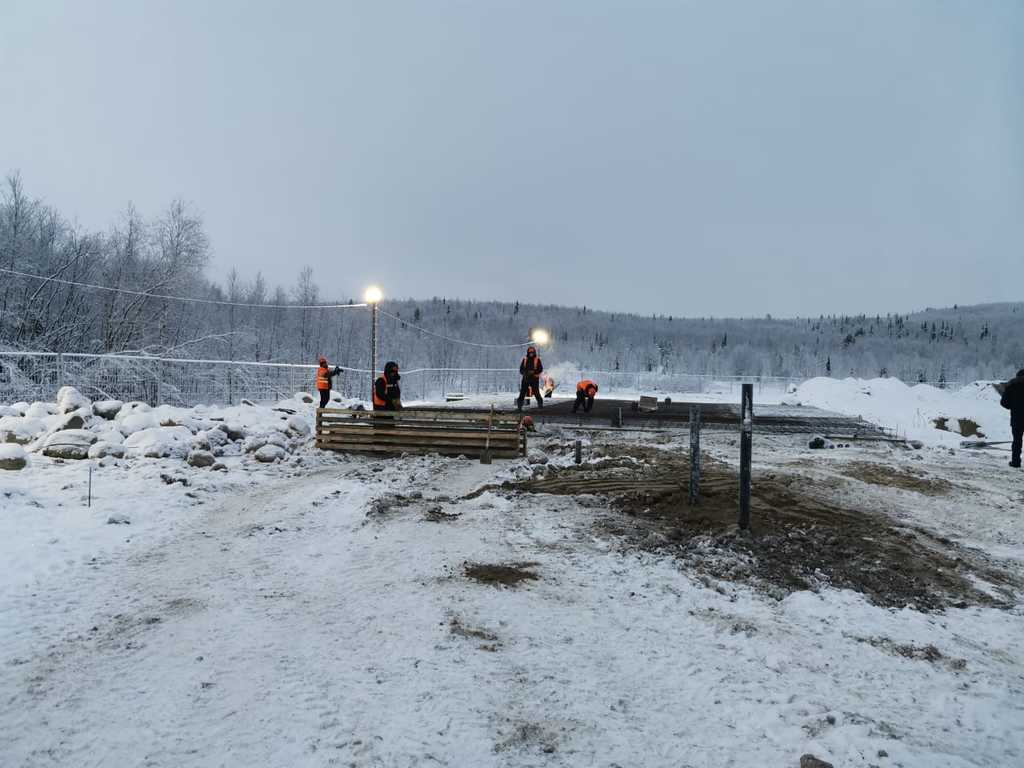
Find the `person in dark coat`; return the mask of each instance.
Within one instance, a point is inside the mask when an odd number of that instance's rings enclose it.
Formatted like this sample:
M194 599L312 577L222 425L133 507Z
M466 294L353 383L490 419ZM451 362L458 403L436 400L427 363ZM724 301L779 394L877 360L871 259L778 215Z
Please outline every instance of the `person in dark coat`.
M396 362L390 361L385 364L383 373L374 381L373 396L373 411L395 411L402 410L399 368Z
M543 398L540 387L540 376L543 370L543 365L534 346L529 346L519 368L522 377L520 392L516 401L517 410L521 411L525 401L532 392L535 396L539 407L543 407Z
M1002 406L1010 411L1012 439L1010 467L1021 468L1022 438L1024 438L1024 368L1017 372L1017 376L1006 384L1000 402Z

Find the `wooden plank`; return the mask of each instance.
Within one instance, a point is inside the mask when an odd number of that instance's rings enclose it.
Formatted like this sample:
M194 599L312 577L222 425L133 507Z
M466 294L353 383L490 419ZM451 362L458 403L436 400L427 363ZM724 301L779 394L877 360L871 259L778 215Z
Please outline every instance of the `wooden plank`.
M318 438L317 443L321 445L328 445L345 443L386 446L391 445L451 446L457 446L472 449L483 449L487 443L479 441L468 442L454 439L442 440L432 440L418 439L398 436L387 438L379 438L375 439L356 436L338 435ZM505 441L496 442L492 441L492 445L500 449L519 449L519 442Z
M406 453L420 455L437 454L455 456L459 455L478 456L481 449L477 448L467 449L461 449L455 446L447 447L405 446L398 445L394 446L384 446L368 444L337 444L329 446L324 446L324 449L341 452L372 453L377 454L384 453L393 454ZM518 450L514 451L504 450L492 450L492 456L496 458L516 458L519 454Z
M464 440L468 442L474 442L486 440L487 434L478 432L446 431L419 429L385 429L378 427L374 429L324 429L318 432L316 436L327 435L346 435L354 437L366 437L370 439L379 439L385 437L406 437L425 440ZM491 435L492 439L518 441L519 437L519 432L503 431Z
M470 425L463 422L421 422L376 420L372 422L356 420L341 420L337 421L321 422L316 426L320 429L357 428L364 429L397 428L426 431L436 431L440 430L457 431L469 433L476 432L486 432L486 427L475 425ZM496 424L494 430L506 432L519 432L518 425L513 425L507 424Z
M373 419L351 418L323 418L316 421L317 426L344 425L359 424L363 425L382 424L406 426L420 426L424 427L443 426L465 429L486 429L486 422L473 422L462 420L450 420L432 419L426 420L403 418L377 418ZM494 428L510 430L518 430L520 422L498 419L494 419Z

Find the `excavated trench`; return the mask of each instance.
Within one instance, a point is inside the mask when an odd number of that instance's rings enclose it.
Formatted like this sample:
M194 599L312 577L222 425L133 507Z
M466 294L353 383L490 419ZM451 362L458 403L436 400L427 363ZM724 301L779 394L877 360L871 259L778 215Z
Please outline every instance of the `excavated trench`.
M979 605L1010 606L1020 585L1015 577L993 564L983 552L967 548L922 529L900 523L881 510L850 507L829 498L830 487L810 487L806 475L755 472L751 502L752 520L750 532L737 529L738 479L735 469L704 456L700 500L696 507L688 504L689 457L649 448L626 446L606 449L606 456L594 462L570 467L546 468L541 476L503 486L520 494L593 495L606 500L613 514L600 516L593 524L599 533L614 536L623 548L668 554L706 578L747 583L780 597L795 591L830 586L858 591L876 605L898 607L910 605L922 610ZM920 477L910 485L921 492L923 504L931 487ZM851 474L864 475L864 467L857 466ZM837 478L836 487L848 481Z

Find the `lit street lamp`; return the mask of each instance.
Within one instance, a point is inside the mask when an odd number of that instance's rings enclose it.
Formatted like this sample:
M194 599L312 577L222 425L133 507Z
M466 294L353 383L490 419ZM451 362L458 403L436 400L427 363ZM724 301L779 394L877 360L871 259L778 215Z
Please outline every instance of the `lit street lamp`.
M538 328L533 330L531 336L531 340L535 345L545 346L550 342L550 335L546 330Z
M364 291L364 301L371 307L371 402L378 361L378 345L377 341L378 333L378 315L379 303L383 298L382 290L377 285L371 285Z

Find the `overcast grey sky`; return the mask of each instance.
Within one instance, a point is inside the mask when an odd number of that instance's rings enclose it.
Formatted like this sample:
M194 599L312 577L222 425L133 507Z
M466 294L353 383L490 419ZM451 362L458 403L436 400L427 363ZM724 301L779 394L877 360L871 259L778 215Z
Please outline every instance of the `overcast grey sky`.
M0 2L0 171L20 170L27 188L88 228L106 229L129 201L150 216L180 195L202 210L214 248L216 277L232 267L290 285L302 265L312 265L328 296L350 296L374 280L391 296L517 299L676 315L785 315L888 310L1024 298L1024 1L832 2L418 2Z

